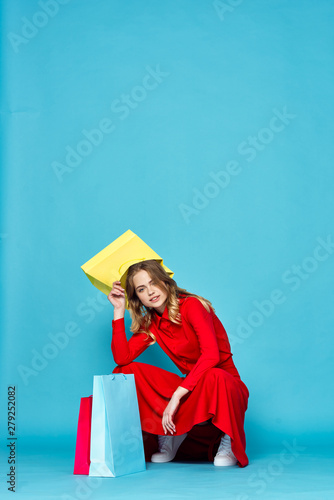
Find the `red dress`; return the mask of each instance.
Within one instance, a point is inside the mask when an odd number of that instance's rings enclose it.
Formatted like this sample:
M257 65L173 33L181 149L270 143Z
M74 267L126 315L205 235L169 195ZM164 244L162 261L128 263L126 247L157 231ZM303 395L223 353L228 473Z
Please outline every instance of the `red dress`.
M197 298L188 296L178 298L179 302L182 324L178 325L169 320L167 306L161 317L155 312L149 329L155 335L157 342L184 375L184 377L145 363L133 362L149 345L153 340L144 333L136 333L127 341L123 318L112 321L113 332L111 346L114 359L118 366L114 369L112 373L134 373L142 428L145 432L157 435L164 435L162 424L163 413L171 397L179 385L191 391L181 398L179 407L173 419L176 429L175 435L180 435L190 431L194 426L211 418L214 426L220 430L219 439L223 432L231 436L231 447L240 467L246 466L249 462L245 451L246 443L244 429L244 418L248 403L249 391L242 381L233 361L229 342L225 329L213 310L209 313ZM205 426L201 427L204 432Z

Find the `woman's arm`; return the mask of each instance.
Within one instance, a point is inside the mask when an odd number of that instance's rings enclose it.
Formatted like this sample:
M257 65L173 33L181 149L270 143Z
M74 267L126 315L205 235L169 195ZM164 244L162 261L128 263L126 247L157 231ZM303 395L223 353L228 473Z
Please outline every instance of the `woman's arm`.
M128 342L125 331L124 317L125 311L125 292L121 285L120 281L115 281L109 294L108 295L108 299L114 307L114 319L112 322L112 337L111 348L116 365L125 365L133 361L137 357L150 345L151 339L147 337L146 333L134 333Z
M138 357L141 353L145 351L152 341L150 338L146 339L147 337L146 333L134 333L128 341L126 337L124 318L120 318L112 321L112 334L111 349L113 354L114 360L117 365L125 365L131 362Z
M189 390L181 386L179 386L172 395L180 400L185 395L189 392L190 392Z
M185 303L185 307L183 312L183 316L193 329L197 337L201 354L198 360L180 386L185 389L192 391L200 377L209 369L216 366L220 360L219 348L211 314L207 311L200 301L195 297L188 297Z
M166 435L169 430L172 434L177 431L173 420L176 412L180 404L181 398L190 391L180 386L179 386L173 394L170 400L163 413L162 424L165 433Z

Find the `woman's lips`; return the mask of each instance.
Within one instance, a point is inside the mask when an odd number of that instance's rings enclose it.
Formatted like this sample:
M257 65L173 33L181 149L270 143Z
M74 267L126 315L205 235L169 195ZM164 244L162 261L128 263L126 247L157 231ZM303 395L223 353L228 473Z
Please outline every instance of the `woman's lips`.
M157 302L158 301L160 296L158 296L150 300L152 302Z

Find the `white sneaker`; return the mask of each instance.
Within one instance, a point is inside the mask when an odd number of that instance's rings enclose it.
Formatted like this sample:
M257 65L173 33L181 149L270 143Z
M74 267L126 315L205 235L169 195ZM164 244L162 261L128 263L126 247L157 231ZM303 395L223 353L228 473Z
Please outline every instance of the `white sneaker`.
M231 449L231 441L230 437L226 433L221 439L219 447L216 455L214 459L214 465L217 466L230 466L235 465L237 464L237 460L233 453Z
M174 459L178 449L186 437L188 433L182 434L184 435L176 436L158 435L159 448L159 452L154 453L151 458L151 462L160 463L168 462Z

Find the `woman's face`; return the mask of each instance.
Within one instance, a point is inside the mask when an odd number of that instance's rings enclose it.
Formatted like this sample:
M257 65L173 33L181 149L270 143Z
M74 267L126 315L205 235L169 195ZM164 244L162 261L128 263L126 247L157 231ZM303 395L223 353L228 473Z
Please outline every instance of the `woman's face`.
M160 284L161 288L158 288L157 284L145 270L140 270L134 275L133 280L134 285L136 294L145 307L155 308L154 309L161 314L163 313L166 305L167 297L167 290L160 290L165 285Z

